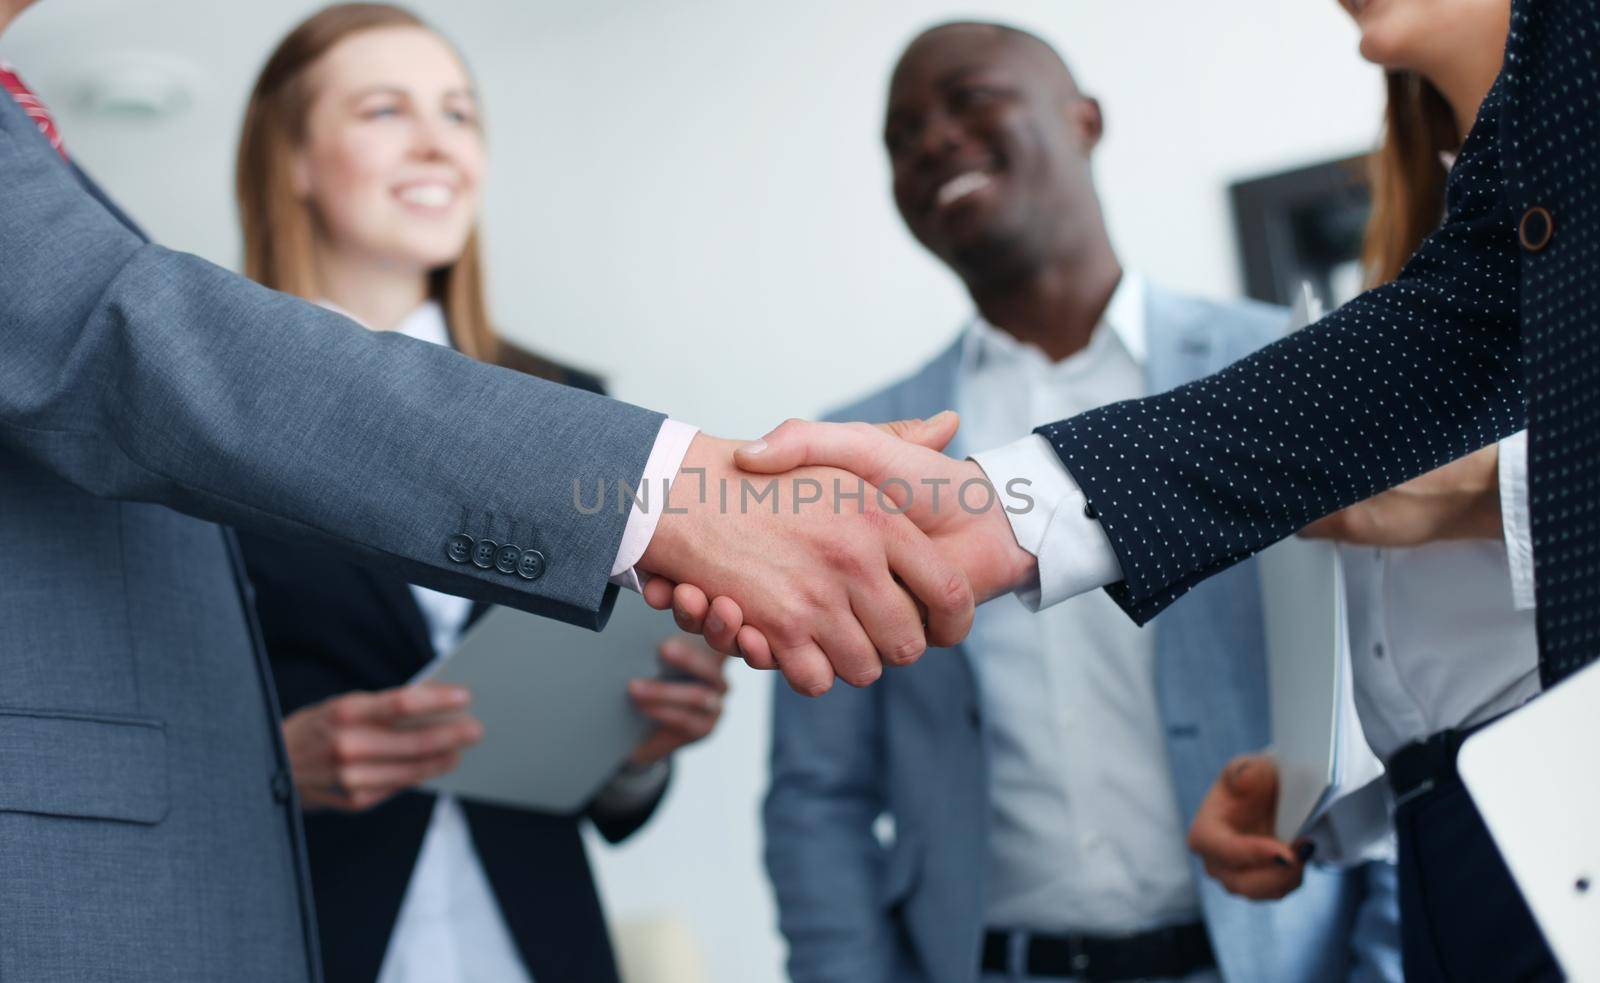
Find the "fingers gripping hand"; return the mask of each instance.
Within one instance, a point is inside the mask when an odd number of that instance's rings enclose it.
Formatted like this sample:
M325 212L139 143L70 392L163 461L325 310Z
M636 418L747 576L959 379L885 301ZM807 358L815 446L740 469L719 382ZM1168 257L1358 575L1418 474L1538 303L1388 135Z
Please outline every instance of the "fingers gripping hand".
M1299 887L1303 877L1305 863L1310 854L1308 843L1291 846L1273 837L1278 789L1278 775L1275 763L1266 755L1245 755L1233 760L1206 795L1191 826L1188 839L1189 847L1203 860L1206 871L1232 893L1258 900L1281 898Z
M684 636L674 636L663 641L659 649L659 658L668 675L667 679L634 679L629 685L630 695L639 711L660 725L635 750L630 759L636 765L647 765L663 759L680 748L709 736L719 721L729 687L723 673L725 658L697 639Z
M730 598L720 597L708 602L703 592L689 585L679 585L674 601L680 624L686 631L696 631L694 613L705 611L709 603L727 606L721 623L731 628L733 647L725 647L712 640L713 648L741 657L754 669L779 668L771 642L757 627L744 623L742 611ZM801 443L787 439L786 426L792 431L804 421L790 421L767 437L775 440L782 431L786 437L777 442L777 453L768 453L774 447L764 439L742 449L736 460L748 470L760 473L780 473L808 463L809 451ZM883 434L933 452L941 452L955 436L959 425L957 413L946 411L926 420L911 419L876 425L875 429ZM883 465L873 468L868 464L870 449L864 448L858 452L840 455L829 463L852 470L851 463L861 468L857 473L874 483L891 474L891 469ZM946 626L929 623L928 641L933 644L954 644L947 640L954 632ZM884 491L901 507L905 506L904 495L896 487ZM851 425L858 430L865 425ZM861 473L872 469L873 475ZM964 635L964 627L956 628Z
M352 692L300 709L284 720L285 741L297 790L307 807L356 811L368 809L396 793L454 769L463 751L482 739L482 725L467 713L471 694L459 687L426 683L375 692Z
M821 490L859 488L857 478L834 469L810 468L758 483L771 496L765 505L748 506L743 497L751 474L732 467L734 442L699 436L685 459L684 473L701 473L700 497L673 492L672 510L665 512L640 567L675 583L670 603L681 627L706 634L717 650L734 652L744 627L757 627L768 642L751 662L776 665L796 690L814 694L827 690L835 677L863 686L879 676L883 662L911 662L926 648L928 638L962 638L971 621L972 593L961 568L938 550L911 521L880 505L876 488L851 496L857 507L843 508ZM729 485L738 504L709 504L704 488L711 487L713 500ZM928 609L926 635L918 608L898 584L911 591ZM667 600L664 591L652 588L650 602L660 607Z

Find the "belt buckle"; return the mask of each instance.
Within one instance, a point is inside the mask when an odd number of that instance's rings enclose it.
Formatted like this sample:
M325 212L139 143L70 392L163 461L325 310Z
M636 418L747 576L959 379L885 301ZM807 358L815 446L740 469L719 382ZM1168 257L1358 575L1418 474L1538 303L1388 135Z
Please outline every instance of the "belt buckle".
M1074 933L1067 936L1069 959L1069 966L1074 976L1081 978L1088 978L1088 974L1092 964L1092 960L1085 947L1083 939L1080 935Z
M1429 778L1420 783L1395 799L1394 806L1397 809L1410 801L1418 798L1432 791L1435 787L1435 779Z

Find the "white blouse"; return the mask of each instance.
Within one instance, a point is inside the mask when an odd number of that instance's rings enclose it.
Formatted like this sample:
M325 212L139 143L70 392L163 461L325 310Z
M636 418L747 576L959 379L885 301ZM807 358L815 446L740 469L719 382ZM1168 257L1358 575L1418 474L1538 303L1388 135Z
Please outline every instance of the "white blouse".
M1500 442L1500 468L1504 539L1436 543L1408 550L1342 546L1348 597L1348 622L1356 705L1369 745L1385 761L1404 745L1442 730L1478 724L1517 707L1539 693L1538 655L1532 587L1531 550L1526 527L1525 433Z
M1404 550L1345 545L1340 548L1347 590L1347 622L1355 703L1366 741L1382 761L1407 744L1445 729L1458 729L1480 723L1520 706L1540 692L1526 473L1526 433L1501 441L1499 471L1503 539L1442 542ZM1319 859L1344 863L1391 853L1390 797L1385 779L1381 778L1340 800L1313 833Z

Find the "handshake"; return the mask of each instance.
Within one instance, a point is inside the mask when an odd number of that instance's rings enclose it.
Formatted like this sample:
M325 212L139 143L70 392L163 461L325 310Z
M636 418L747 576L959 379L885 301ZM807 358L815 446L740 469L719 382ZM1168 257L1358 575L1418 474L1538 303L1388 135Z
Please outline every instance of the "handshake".
M638 568L654 576L645 586L646 600L657 609L672 607L681 628L704 636L712 647L761 669L779 669L795 690L809 696L827 691L835 676L856 687L871 684L887 665L910 665L929 647L960 643L971 627L975 605L1023 586L1036 576L1036 559L1017 543L1000 496L976 464L943 455L959 424L954 412L886 425L809 423L792 419L753 444L696 435Z

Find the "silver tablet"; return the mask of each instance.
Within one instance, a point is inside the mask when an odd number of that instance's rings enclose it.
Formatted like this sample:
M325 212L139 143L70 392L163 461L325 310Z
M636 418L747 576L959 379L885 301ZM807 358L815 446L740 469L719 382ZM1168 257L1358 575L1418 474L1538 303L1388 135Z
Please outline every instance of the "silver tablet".
M1458 755L1459 773L1544 936L1570 980L1600 980L1600 804L1595 754L1600 738L1600 664L1594 664L1466 739Z
M623 591L604 632L596 632L508 608L494 608L469 630L456 650L416 678L466 686L473 694L472 713L484 724L484 741L466 752L458 769L427 784L428 788L472 799L554 813L579 812L625 761L628 754L656 725L636 711L625 689L630 678L659 676L658 643L678 631L670 613L654 611L635 595Z

